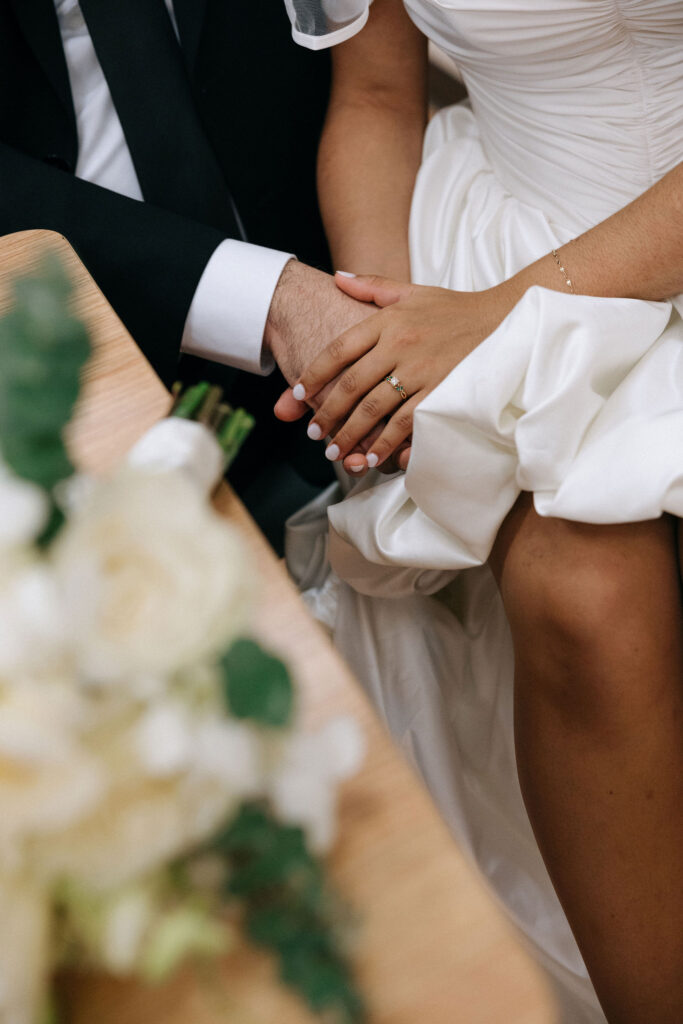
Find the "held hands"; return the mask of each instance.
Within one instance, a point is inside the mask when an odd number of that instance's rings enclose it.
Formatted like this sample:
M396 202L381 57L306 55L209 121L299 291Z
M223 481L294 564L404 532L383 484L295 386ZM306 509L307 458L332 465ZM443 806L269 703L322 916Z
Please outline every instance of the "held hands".
M336 288L333 277L292 259L285 267L272 300L264 335L265 344L289 382L296 381L302 370L339 334L372 314L376 309L374 305L354 300ZM283 421L292 421L301 418L309 407L295 400L290 387L283 395L275 407L276 416ZM357 475L367 469L363 453L375 438L371 434L345 462L345 469ZM311 399L310 405L316 410L326 394L325 389Z
M314 360L285 399L309 402L337 377L336 383L325 395L309 426L309 436L316 439L332 436L325 455L333 461L346 458L360 442L375 430L375 436L365 457L369 467L379 466L404 445L412 433L413 417L417 404L499 325L513 305L503 286L479 292L456 292L445 289L398 283L381 277L349 277L338 273L335 277L336 286L351 297L384 308L339 336ZM352 455L349 460L364 469L363 455ZM404 454L399 460L402 469L408 461Z

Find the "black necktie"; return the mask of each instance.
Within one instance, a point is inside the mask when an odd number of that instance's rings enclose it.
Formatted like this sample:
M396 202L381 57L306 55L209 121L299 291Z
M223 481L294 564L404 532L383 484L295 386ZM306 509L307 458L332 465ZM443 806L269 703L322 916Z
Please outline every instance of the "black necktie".
M119 117L145 200L225 231L229 235L240 237L228 187L197 115L183 58L164 0L80 0L80 5Z

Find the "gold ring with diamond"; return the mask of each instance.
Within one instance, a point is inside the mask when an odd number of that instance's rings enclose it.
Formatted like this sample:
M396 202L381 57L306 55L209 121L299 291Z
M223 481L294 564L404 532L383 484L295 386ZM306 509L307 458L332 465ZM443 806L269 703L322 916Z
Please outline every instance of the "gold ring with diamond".
M390 384L399 395L404 402L408 397L405 389L398 378L394 375L385 376L385 381Z

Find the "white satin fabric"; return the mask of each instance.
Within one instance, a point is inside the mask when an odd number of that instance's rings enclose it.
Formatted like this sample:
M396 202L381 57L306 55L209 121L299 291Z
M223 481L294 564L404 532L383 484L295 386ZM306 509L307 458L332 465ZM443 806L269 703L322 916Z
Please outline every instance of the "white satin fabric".
M683 509L683 303L604 299L532 288L504 321L417 409L410 470L388 480L369 475L343 502L332 492L294 518L290 534L289 565L407 755L420 771L459 843L469 852L553 979L566 1024L602 1024L604 1018L533 838L516 776L512 719L513 656L507 621L486 560L500 524L521 490L532 491L539 514L597 523L636 521ZM441 111L429 125L412 207L411 254L415 281L475 291L495 284L625 205L683 158L683 2L669 0L407 0L407 9L420 28L456 59L472 103Z

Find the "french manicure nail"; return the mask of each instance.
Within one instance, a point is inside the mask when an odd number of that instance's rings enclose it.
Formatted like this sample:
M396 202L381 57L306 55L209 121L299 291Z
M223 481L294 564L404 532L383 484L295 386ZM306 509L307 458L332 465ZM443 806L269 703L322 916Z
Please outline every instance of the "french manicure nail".
M307 430L307 434L310 439L315 441L319 440L322 436L322 431L319 425L313 421L308 424Z
M302 384L298 383L293 388L293 395L296 400L301 401L305 400L305 390Z
M357 275L353 273L340 270L337 270L336 273L341 276L349 278L355 278Z
M354 465L349 467L350 471L354 473L358 473L362 471L364 468L362 464L360 465Z
M340 454L340 450L339 446L333 443L327 447L325 451L325 455L328 460L333 461L337 460Z
M366 457L367 464L369 468L374 468L378 465L379 461L379 457L374 453L368 453Z

